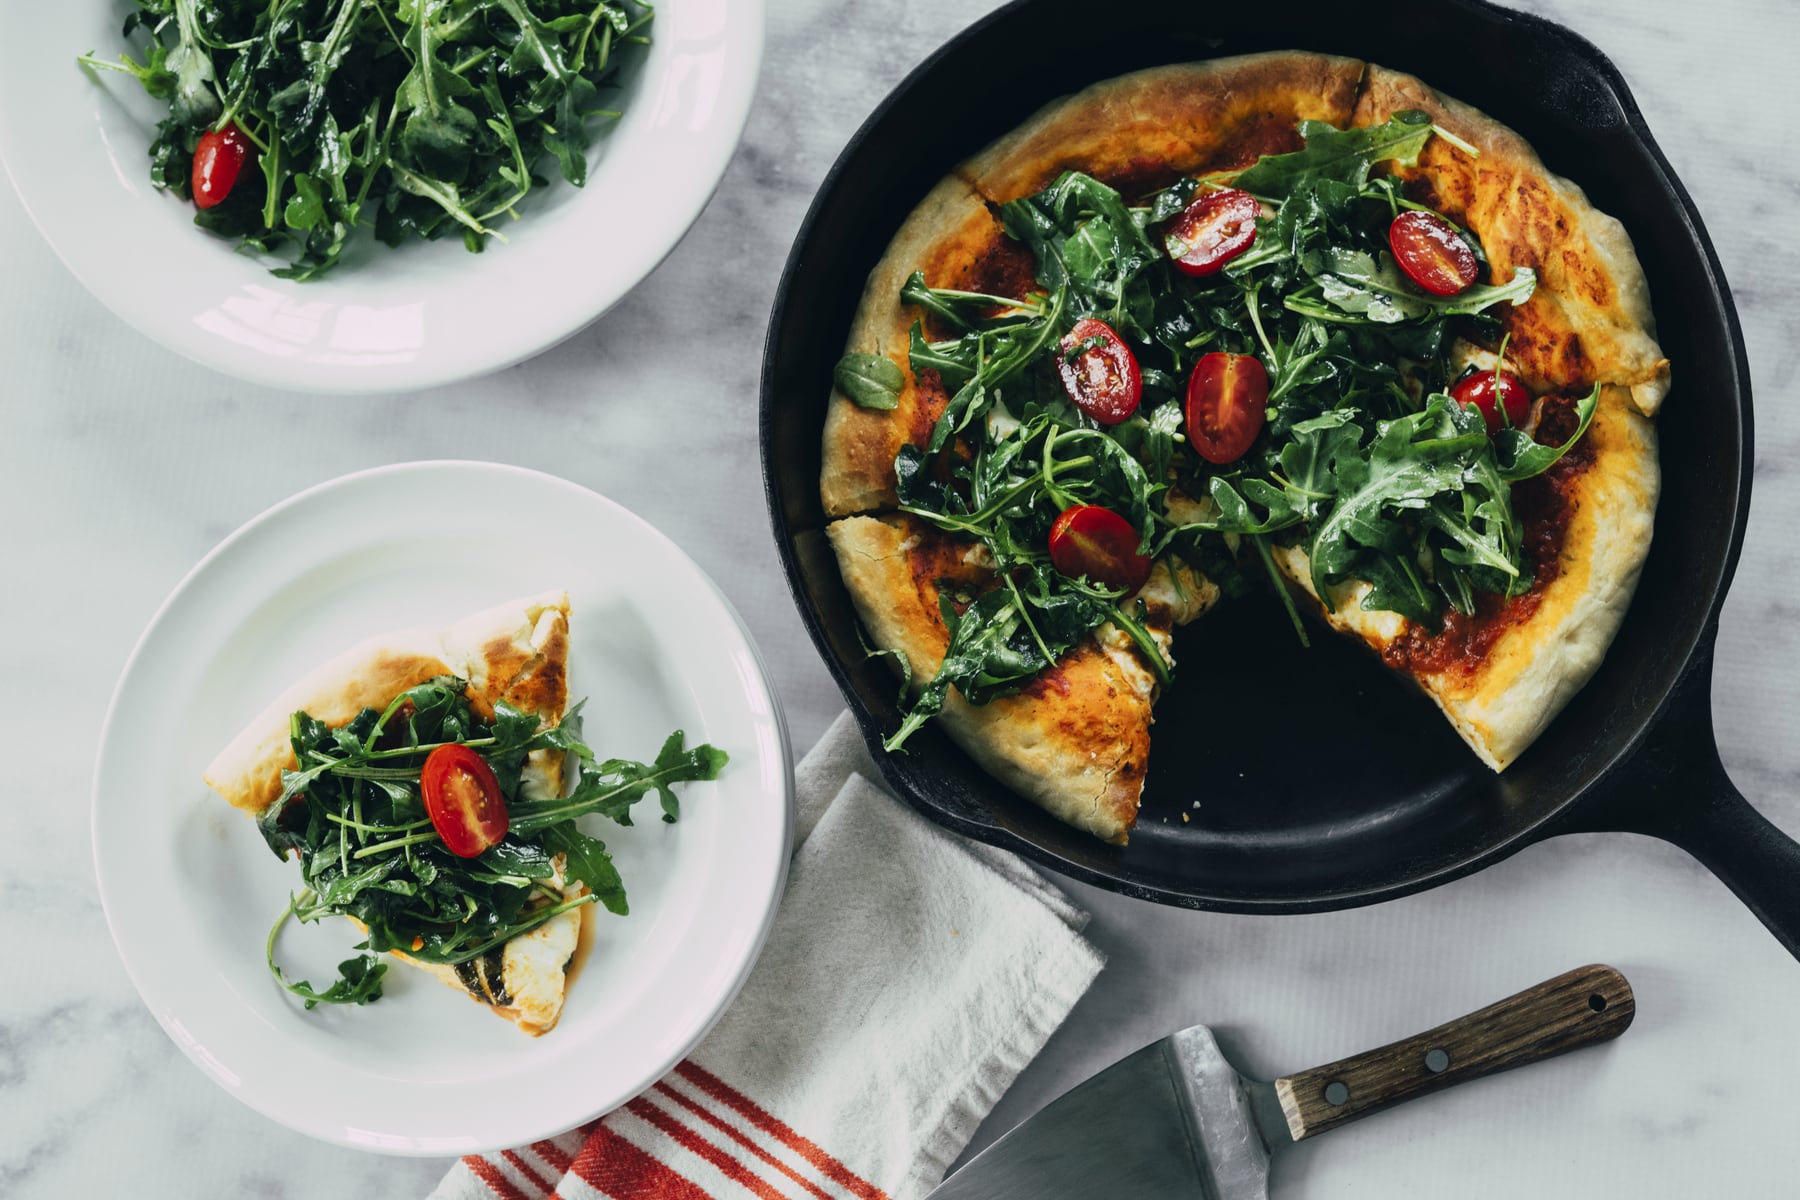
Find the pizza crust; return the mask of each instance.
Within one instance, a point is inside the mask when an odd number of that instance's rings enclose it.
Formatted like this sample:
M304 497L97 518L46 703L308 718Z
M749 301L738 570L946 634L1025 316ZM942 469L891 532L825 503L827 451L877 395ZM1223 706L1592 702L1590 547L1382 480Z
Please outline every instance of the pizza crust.
M883 356L899 367L905 380L895 410L865 409L834 388L828 407L822 447L821 500L827 516L834 517L892 507L897 503L893 462L902 445L925 443L948 398L928 387L922 389L909 363L910 329L917 315L901 302L901 290L914 271L922 271L929 285L940 287L966 287L981 260L1004 234L987 207L962 180L952 177L941 182L911 214L868 279L843 353L868 353Z
M1466 673L1458 668L1410 676L1438 706L1474 752L1495 771L1504 770L1523 753L1598 668L1623 619L1649 550L1660 483L1655 425L1639 411L1627 387L1605 386L1586 438L1595 457L1576 477L1557 576L1543 587L1533 614L1500 634L1477 669ZM1379 653L1407 634L1407 620L1395 613L1360 608L1369 585L1358 582L1333 590L1330 607L1320 602L1321 615L1334 629L1358 637ZM1300 591L1318 601L1304 547L1276 549L1279 569Z
M1356 59L1304 52L1281 51L1165 66L1110 79L1052 103L959 167L956 173L991 203L1000 203L1037 193L1068 171L1081 171L1113 184L1137 182L1150 174L1198 174L1248 167L1260 154L1300 148L1296 125L1307 118L1342 126L1351 119L1365 65Z
M1479 237L1491 263L1491 282L1509 281L1517 265L1537 271L1538 289L1524 305L1493 310L1509 330L1508 363L1535 391L1586 390L1595 383L1624 385L1641 414L1654 417L1670 385L1669 365L1656 340L1647 282L1622 223L1592 207L1580 187L1550 172L1523 137L1478 110L1437 93L1417 78L1372 65L1353 118L1358 126L1385 122L1395 111L1418 109L1481 152L1474 159L1442 138L1430 139L1415 168L1396 168L1396 173L1419 191L1421 199L1463 223Z
M365 708L382 709L404 690L445 674L468 680L467 699L478 717L491 720L496 700L537 715L546 727L559 722L567 703L568 597L563 592L547 592L479 612L442 631L404 630L371 638L324 663L279 695L221 750L204 772L204 782L235 807L256 816L282 794L282 772L297 766L290 739L290 715L301 710L330 726L346 725ZM536 750L526 764L521 785L532 799L558 795L562 784L562 755Z

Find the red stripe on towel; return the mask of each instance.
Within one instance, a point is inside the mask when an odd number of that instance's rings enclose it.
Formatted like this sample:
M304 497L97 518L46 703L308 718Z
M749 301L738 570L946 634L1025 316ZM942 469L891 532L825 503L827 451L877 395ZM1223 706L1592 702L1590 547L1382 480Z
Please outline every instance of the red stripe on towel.
M675 1071L709 1096L744 1116L750 1123L779 1140L835 1182L849 1190L862 1200L888 1200L886 1193L852 1171L837 1159L769 1113L719 1078L689 1060L676 1065Z

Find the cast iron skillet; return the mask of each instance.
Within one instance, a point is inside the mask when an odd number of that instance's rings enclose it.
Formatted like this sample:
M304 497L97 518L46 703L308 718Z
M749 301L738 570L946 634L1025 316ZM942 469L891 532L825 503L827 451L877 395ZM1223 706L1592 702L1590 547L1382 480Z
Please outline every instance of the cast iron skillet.
M1690 851L1726 882L1792 952L1800 956L1800 848L1759 815L1725 777L1712 736L1709 689L1716 618L1739 551L1750 494L1751 404L1745 350L1725 279L1690 199L1657 148L1616 68L1591 44L1556 24L1473 0L1386 0L1382 5L1303 0L1257 5L1198 5L1182 0L1112 5L1100 19L1089 0L1019 0L964 31L910 75L854 136L822 186L792 251L773 311L762 376L761 441L776 542L802 614L891 785L937 823L1091 883L1160 903L1227 911L1285 913L1343 908L1405 895L1470 873L1549 835L1615 829L1661 836ZM825 537L818 493L820 438L831 373L865 278L906 213L956 163L1057 95L1144 66L1286 47L1351 55L1416 74L1521 132L1553 171L1580 182L1600 209L1623 219L1647 272L1675 385L1659 422L1665 480L1652 551L1627 618L1600 671L1531 750L1501 777L1480 764L1427 702L1387 675L1362 647L1328 636L1301 650L1278 604L1266 596L1226 604L1180 634L1176 683L1160 700L1143 808L1128 847L1110 847L1058 822L995 783L931 726L895 757L880 752L880 736L897 725L896 683L886 664L865 656L851 605Z

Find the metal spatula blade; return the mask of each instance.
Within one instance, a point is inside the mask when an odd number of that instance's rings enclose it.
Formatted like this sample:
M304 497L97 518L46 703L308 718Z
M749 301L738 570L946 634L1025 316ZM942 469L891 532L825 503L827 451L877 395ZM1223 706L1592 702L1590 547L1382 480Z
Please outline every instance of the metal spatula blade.
M1413 1038L1269 1083L1248 1078L1231 1066L1206 1025L1182 1030L1126 1057L1061 1097L990 1146L932 1192L929 1200L1055 1200L1105 1196L1115 1200L1266 1200L1271 1154L1286 1145L1414 1096L1618 1036L1630 1023L1636 1008L1628 982L1613 968L1595 965L1578 969Z

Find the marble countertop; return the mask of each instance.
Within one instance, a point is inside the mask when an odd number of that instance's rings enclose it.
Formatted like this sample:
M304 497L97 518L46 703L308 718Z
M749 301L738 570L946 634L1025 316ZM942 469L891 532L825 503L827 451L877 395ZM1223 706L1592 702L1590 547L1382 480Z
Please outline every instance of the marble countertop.
M418 395L351 401L265 393L189 365L118 322L61 269L8 190L0 189L0 395L1 627L12 632L0 716L9 836L0 841L0 934L15 983L0 993L0 1195L408 1196L426 1193L445 1164L380 1158L311 1142L239 1106L187 1063L140 1004L115 955L89 878L88 780L110 685L157 605L197 558L236 526L289 493L356 468L426 457L497 458L572 478L622 501L668 533L721 582L763 646L800 751L811 745L841 704L793 609L770 544L755 443L756 375L764 323L780 266L812 192L851 131L904 72L992 0L776 0L760 94L743 145L711 207L670 259L607 318L544 356L490 378ZM1800 1168L1794 1122L1800 1027L1792 1018L1800 968L1718 882L1678 850L1638 836L1591 835L1553 840L1448 887L1371 909L1306 917L1254 918L1171 911L1069 883L1110 963L1097 984L976 1136L981 1145L1120 1054L1182 1025L1213 1023L1243 1067L1269 1078L1418 1031L1582 962L1610 961L1633 980L1639 1015L1623 1040L1375 1117L1287 1153L1275 1170L1276 1197L1791 1196ZM1572 25L1612 55L1710 227L1743 317L1757 398L1757 472L1748 539L1722 622L1713 692L1721 753L1734 779L1783 830L1800 833L1800 382L1793 348L1800 343L1800 77L1791 70L1800 13L1788 0L1530 0L1522 6ZM704 497L658 465L664 408L689 411L687 452L711 464ZM688 336L703 310L708 337Z

